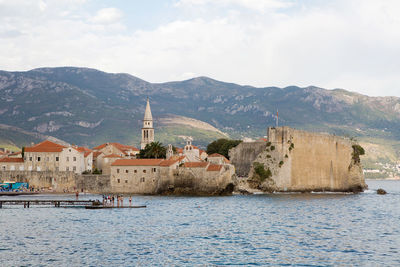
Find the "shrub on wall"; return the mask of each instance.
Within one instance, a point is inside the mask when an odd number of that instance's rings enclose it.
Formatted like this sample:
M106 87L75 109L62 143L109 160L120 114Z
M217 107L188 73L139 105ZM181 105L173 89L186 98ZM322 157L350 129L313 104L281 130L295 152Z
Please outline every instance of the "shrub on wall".
M260 181L264 181L272 176L272 173L270 169L265 170L264 165L261 163L255 162L254 165L254 170L258 177Z

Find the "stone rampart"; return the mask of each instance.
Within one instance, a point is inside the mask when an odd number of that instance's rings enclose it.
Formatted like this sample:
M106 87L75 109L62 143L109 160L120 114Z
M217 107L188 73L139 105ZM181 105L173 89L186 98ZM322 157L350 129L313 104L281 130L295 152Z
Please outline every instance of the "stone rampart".
M110 192L110 175L80 175L73 172L53 171L0 171L0 180L6 181L25 182L29 183L30 187L36 189L46 189L55 192L73 192L77 190L92 193L103 193Z
M366 186L361 164L353 158L353 145L356 145L350 140L345 138L332 135L308 132L294 129L288 127L268 128L268 142L265 148L260 152L252 163L248 177L248 184L250 188L259 189L266 191L287 191L292 192L299 191L303 192L312 191L339 191L343 192L354 191L362 191Z
M243 142L233 148L229 152L229 157L231 162L235 167L236 171L236 175L240 177L247 176L251 168L253 162L260 153L264 150L266 146L266 142L262 141L255 142Z

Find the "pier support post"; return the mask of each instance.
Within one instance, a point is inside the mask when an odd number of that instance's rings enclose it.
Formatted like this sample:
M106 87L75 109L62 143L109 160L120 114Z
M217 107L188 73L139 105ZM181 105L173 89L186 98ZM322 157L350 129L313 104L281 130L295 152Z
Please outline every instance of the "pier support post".
M2 204L4 203L0 202L0 208L2 208Z

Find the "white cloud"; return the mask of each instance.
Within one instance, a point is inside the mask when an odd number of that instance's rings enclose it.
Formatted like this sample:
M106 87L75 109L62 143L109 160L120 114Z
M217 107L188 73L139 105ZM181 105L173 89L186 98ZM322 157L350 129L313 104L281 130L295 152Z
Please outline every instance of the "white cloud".
M290 1L270 0L221 0L217 1L213 0L179 0L175 5L179 7L186 6L197 6L206 5L223 6L227 6L234 5L254 10L258 11L263 12L270 9L274 9L287 8L293 5Z
M8 2L0 1L0 69L11 70L24 70L36 67L69 65L91 67L111 72L127 72L152 82L186 79L194 75L210 77L230 82L260 86L283 86L295 85L304 86L313 85L330 88L342 88L372 95L400 95L399 85L400 81L400 23L400 1L346 0L306 2L278 1L267 1L223 0L219 1L197 0L181 0L176 8L179 15L162 25L155 25L149 30L129 31L129 25L121 24L122 12L116 8L101 9L94 15L81 7L85 5L78 0L73 4L67 1L45 2L46 8L42 11L39 7L40 0L25 1L17 0ZM200 5L204 12L197 12Z
M110 24L118 22L122 17L122 13L119 9L115 8L104 8L99 10L98 10L97 14L92 18L90 20L95 23L104 24Z

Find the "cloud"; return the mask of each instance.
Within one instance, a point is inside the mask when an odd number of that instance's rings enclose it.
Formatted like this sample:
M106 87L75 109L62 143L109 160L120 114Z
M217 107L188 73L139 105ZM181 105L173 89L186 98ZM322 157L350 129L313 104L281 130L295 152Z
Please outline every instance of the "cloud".
M270 0L221 0L217 1L211 0L181 0L175 3L176 7L190 6L213 5L220 6L224 6L224 7L233 5L257 11L263 12L270 9L274 9L287 8L292 6L292 2L288 1Z
M176 14L160 24L138 30L135 25L123 24L121 7L111 7L104 9L87 10L85 2L54 1L44 1L46 7L41 11L39 0L26 1L18 0L5 2L0 0L0 69L11 70L24 70L45 66L85 66L111 72L126 72L152 82L160 82L190 78L195 75L206 76L226 81L257 86L284 86L295 85L304 86L313 85L329 88L342 88L372 95L400 95L398 87L400 80L400 18L400 2L391 0L374 1L370 0L305 1L267 1L223 0L219 1L197 0L182 0L172 5Z
M123 16L121 11L119 9L115 8L104 8L99 10L98 10L96 14L93 18L90 19L90 21L94 23L105 24L110 24L118 22L122 17Z

